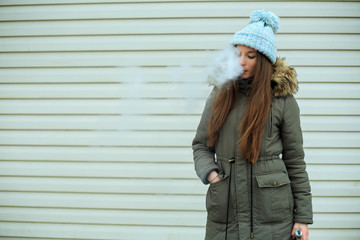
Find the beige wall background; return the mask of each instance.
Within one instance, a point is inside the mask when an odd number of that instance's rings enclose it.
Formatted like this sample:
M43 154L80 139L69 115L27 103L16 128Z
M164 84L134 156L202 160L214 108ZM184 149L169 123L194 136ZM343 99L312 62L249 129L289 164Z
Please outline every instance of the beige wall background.
M203 239L206 216L205 207L205 194L207 189L196 176L193 168L191 144L207 96L212 89L204 82L203 70L210 62L216 51L224 48L234 33L245 25L252 10L265 8L281 16L281 27L277 35L278 55L296 68L301 87L296 97L300 106L305 148L313 195L314 219L310 234L312 240L359 239L360 232L360 2L354 2L229 1L143 0L139 1L53 0L0 0L0 239L13 240L64 239L189 240Z

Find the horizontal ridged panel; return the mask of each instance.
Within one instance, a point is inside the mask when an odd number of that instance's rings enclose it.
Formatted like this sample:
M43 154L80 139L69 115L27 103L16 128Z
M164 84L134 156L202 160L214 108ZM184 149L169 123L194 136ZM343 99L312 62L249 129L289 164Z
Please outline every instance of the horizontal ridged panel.
M138 98L155 98L179 99L207 98L212 88L203 83L180 83L166 84L162 83L144 84L139 81L134 80L134 83L124 84L40 84L15 84L11 85L9 84L1 86L0 93L0 98L38 98L54 99L69 98L75 99L88 98L86 99L107 98L131 99ZM296 95L297 98L329 98L338 99L336 98L360 99L360 84L356 84L312 83L302 83L299 91Z
M347 2L330 2L326 4L319 2L314 2L310 3L304 2L278 2L275 9L272 3L263 2L247 4L232 2L215 2L213 3L183 3L161 4L154 3L144 4L103 4L99 5L95 4L81 5L72 5L36 6L28 6L4 7L0 8L0 21L29 20L48 20L71 19L105 19L152 18L165 18L220 17L248 17L254 9L267 9L271 11L275 11L280 17L341 17L345 16L350 17L360 17L360 8L359 4Z
M107 68L96 67L92 68L43 68L33 69L29 68L9 69L0 69L0 82L5 83L86 83L90 82L95 83L135 83L134 79L138 79L141 76L147 76L141 79L141 83L177 83L181 82L190 83L197 83L202 82L204 78L205 68L201 67L190 67L185 65L181 67L151 67ZM346 82L359 83L360 68L356 67L309 67L297 66L296 69L300 83L300 91L302 91L302 84L306 82L332 83L335 82L341 83Z
M173 163L86 163L68 163L46 162L0 162L0 175L5 176L23 176L66 177L83 177L106 178L136 178L177 179L197 179L194 169L193 164ZM335 166L331 165L312 165L308 164L307 169L310 180L360 180L360 165L339 165ZM334 167L336 167L337 171L333 171Z
M196 115L136 115L138 116L131 115L123 116L89 115L85 116L69 115L68 116L60 115L53 116L49 115L38 116L34 115L24 115L20 117L15 115L4 115L0 116L0 123L1 129L14 130L62 130L66 131L71 130L90 130L88 131L105 130L114 131L123 130L123 128L119 123L126 122L126 130L131 130L144 131L148 130L155 131L194 131L197 127L199 123L200 114ZM360 116L312 116L304 115L300 117L303 132L304 131L360 131Z
M186 195L202 195L206 194L208 186L201 184L199 179L168 179L165 181L162 179L136 179L94 178L81 178L41 177L0 177L0 191L20 191L30 192L28 191L43 192L91 193L136 194L160 194L167 195L172 194L177 195L181 194ZM335 197L345 196L360 197L359 181L334 181L330 182L322 181L311 181L311 188L313 196L323 197L326 196L337 196Z
M248 18L210 18L204 19L200 18L198 19L166 19L166 21L157 19L109 20L56 21L24 22L2 22L0 25L0 36L37 36L41 35L45 36L74 35L89 35L142 34L147 34L149 38L153 34L165 34L169 35L174 34L232 34L248 22ZM360 19L356 18L307 18L299 18L282 18L278 36L280 37L284 33L313 33L317 34L322 33L360 33L359 25ZM217 35L212 35L205 43Z
M48 222L83 223L98 224L121 225L143 225L172 226L189 226L201 227L205 225L206 221L206 213L203 211L186 211L182 212L170 211L134 211L114 210L110 211L104 210L91 210L69 209L60 209L12 208L0 208L0 210L4 215L0 216L0 221Z
M150 162L193 163L193 159L191 145L185 148L173 147L175 148L130 147L128 148L87 146L89 147L73 146L69 147L55 146L0 146L0 160L38 161L46 161L69 162L73 161L78 162ZM339 149L323 148L305 148L306 162L317 164L359 164L360 149L338 148Z
M192 99L187 101L179 99L134 99L104 100L99 100L13 100L0 100L0 112L3 114L86 114L200 114L203 110L205 100ZM360 100L341 100L331 99L327 100L323 99L318 100L306 99L299 99L298 103L300 107L301 114L330 115L360 115ZM127 122L119 122L119 128L123 125Z
M112 131L103 131L98 131L39 131L0 131L0 145L44 145L77 146L116 146L120 147L139 146L166 147L188 147L196 133L182 131L174 132L161 132L143 131L139 132L121 131L116 132ZM355 148L360 148L360 132L304 132L304 147L314 147Z
M31 2L27 0L3 0L0 4L4 6L9 5L35 5L42 4L40 5L48 4L46 5L59 4L85 4L90 3L94 4L101 3L120 3L118 4L125 3L159 3L166 2L164 3L181 2L209 2L207 3L216 2L222 2L218 0L196 0L198 1L190 0L138 0L140 1L132 0L32 0ZM227 0L227 2L247 2L249 1L241 0ZM262 2L271 2L273 1L265 0L256 0L252 2L256 2L258 1ZM330 0L326 2L336 2L338 1ZM352 2L352 0L351 0L347 1L348 2ZM280 2L286 2L284 1L277 1ZM317 1L320 2L322 1Z
M209 2L207 3L216 2L221 2L218 0L195 0L197 1L191 0L138 0L140 1L132 0L32 0L31 2L27 0L3 0L0 4L4 6L9 5L35 5L42 4L40 5L48 4L46 5L57 4L86 4L90 3L94 4L101 3L120 3L118 4L125 3L159 3L166 2L164 3L181 2ZM249 1L241 0L227 0L227 2L247 2ZM254 2L260 1L261 2L271 2L273 1L265 0L255 0ZM329 2L336 2L338 1L331 0L326 1ZM349 0L346 2L350 2L355 1L357 0ZM281 2L283 1L278 1Z
M137 51L162 50L193 50L222 49L225 43L231 40L233 34L223 35L217 35L210 34L206 35L168 35L150 36L146 35L140 36L80 36L76 37L72 36L66 37L28 37L24 38L14 37L5 37L0 39L0 52L36 52L59 51L127 51L133 50ZM277 48L280 50L307 50L311 49L318 50L351 50L360 48L360 35L352 35L338 34L334 35L328 34L318 35L304 34L288 35L282 34L277 37Z
M30 222L67 223L95 224L118 225L130 225L159 226L179 226L177 227L188 226L201 227L205 225L206 215L205 211L193 212L158 211L129 211L115 210L111 211L103 210L59 209L19 208L0 208L1 212L4 212L5 216L0 216L0 221ZM339 213L341 214L314 214L314 219L317 223L311 226L311 228L357 228L356 222L357 224L360 220L360 214L356 214L348 215ZM338 221L332 221L335 217Z
M109 52L63 52L51 53L47 52L43 53L0 53L0 67L82 67L116 67L153 66L159 67L168 66L185 66L189 65L196 66L204 66L211 63L211 60L214 56L214 52L208 51L158 51L120 52L113 51ZM279 50L278 57L286 56L288 65L319 66L351 66L356 67L360 66L360 54L356 51L283 51Z
M81 194L71 193L46 193L24 192L0 192L0 205L8 207L28 207L61 208L99 209L118 210L147 210L186 211L205 211L204 196L202 195L195 196L173 195L147 195L107 194L93 194L85 193ZM358 204L360 198L356 197L313 197L312 201L314 206L315 212L338 212L343 213L360 212L360 205Z
M73 225L63 224L33 223L2 223L2 240L23 240L22 236L27 236L27 239L34 240L32 237L36 239L55 240L48 237L50 236L57 238L73 240L80 239L78 240L104 239L104 238L113 240L124 239L130 240L147 239L168 240L171 235L172 240L195 239L202 239L206 230L201 227L165 227L143 226L112 226L72 224ZM311 237L315 239L319 239L336 240L340 239L345 240L352 240L357 238L360 234L360 230L356 229L335 229L328 228L324 229L311 229ZM6 236L16 236L19 238L6 238Z
M14 236L18 237L22 240L21 236L32 237L36 237L34 239L54 237L56 240L61 239L81 240L86 239L106 239L117 240L121 239L132 240L147 239L168 240L169 236L172 236L173 240L194 239L201 239L204 234L204 229L201 227L165 227L143 226L124 226L112 225L108 226L100 225L66 224L33 223L32 223L2 223L2 237L10 236Z

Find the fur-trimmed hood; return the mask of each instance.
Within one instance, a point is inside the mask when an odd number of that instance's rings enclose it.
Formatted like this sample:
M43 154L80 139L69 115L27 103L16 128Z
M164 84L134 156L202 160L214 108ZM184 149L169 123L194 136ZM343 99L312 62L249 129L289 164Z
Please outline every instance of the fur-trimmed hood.
M285 58L281 58L277 57L276 61L273 65L273 73L271 78L272 96L277 97L286 96L294 94L298 91L298 85L297 76L296 72L294 68L286 64ZM247 91L250 86L252 79L246 79L246 83L243 78L239 88L244 88L243 90ZM211 85L216 85L217 83L212 79L207 82Z
M294 68L286 64L285 59L286 58L281 58L277 57L275 64L273 65L273 69L274 71L271 78L272 94L276 97L285 96L295 94L298 90L298 85L297 76L296 72Z

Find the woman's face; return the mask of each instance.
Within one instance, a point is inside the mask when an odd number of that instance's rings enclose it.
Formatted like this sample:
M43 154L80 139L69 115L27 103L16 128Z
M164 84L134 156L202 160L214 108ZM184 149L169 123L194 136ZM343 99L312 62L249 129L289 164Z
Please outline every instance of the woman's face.
M247 46L241 45L236 45L236 47L239 51L239 53L240 63L244 71L241 77L245 79L253 77L255 74L256 65L257 59L256 61L257 55L257 50L254 49Z

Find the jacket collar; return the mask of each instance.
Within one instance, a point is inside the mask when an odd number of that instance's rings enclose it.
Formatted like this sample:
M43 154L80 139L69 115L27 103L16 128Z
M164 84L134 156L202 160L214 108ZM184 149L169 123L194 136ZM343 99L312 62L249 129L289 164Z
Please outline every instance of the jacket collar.
M295 94L298 90L298 85L297 76L296 72L294 68L286 64L285 58L281 58L277 57L276 61L273 65L273 73L271 79L272 94L274 97L278 97L290 95ZM238 80L240 81L239 89L245 93L249 90L252 80L253 79L241 79L239 76ZM213 85L217 85L213 80L208 84Z

